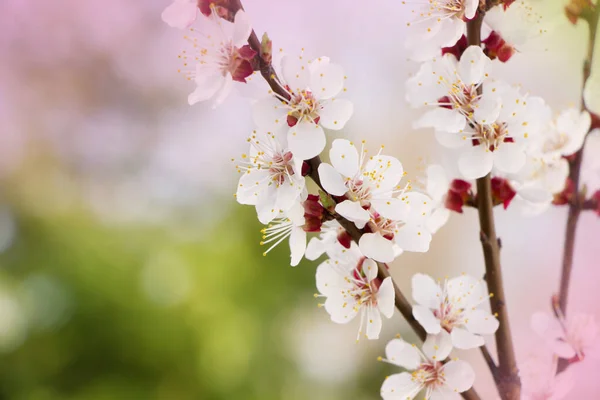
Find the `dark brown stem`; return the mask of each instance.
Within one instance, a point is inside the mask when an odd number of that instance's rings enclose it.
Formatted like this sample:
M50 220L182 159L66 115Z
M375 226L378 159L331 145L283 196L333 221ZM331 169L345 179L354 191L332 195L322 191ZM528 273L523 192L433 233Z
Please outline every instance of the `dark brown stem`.
M480 226L480 238L484 256L486 273L485 277L491 294L490 299L491 310L497 317L500 323L499 329L495 333L498 357L498 368L492 371L500 395L503 400L519 400L521 387L510 327L503 284L500 257L500 242L496 234L493 210L493 203L490 174L476 180L477 187L478 211ZM476 17L467 23L467 36L469 45L481 46L481 28L484 12L480 11Z
M582 202L581 196L576 195L573 202L569 204L569 210L567 220L564 246L563 251L563 259L560 286L558 297L558 304L564 316L566 312L573 263L577 225L581 211L585 208L586 202ZM582 20L587 21L589 28L589 32L587 52L583 67L583 87L584 87L591 73L591 67L594 55L594 50L600 10L600 6L596 6L594 10ZM580 176L580 172L583 159L583 146L575 154L569 162L570 166L569 179L572 181L575 193L579 194ZM582 99L582 110L586 109Z

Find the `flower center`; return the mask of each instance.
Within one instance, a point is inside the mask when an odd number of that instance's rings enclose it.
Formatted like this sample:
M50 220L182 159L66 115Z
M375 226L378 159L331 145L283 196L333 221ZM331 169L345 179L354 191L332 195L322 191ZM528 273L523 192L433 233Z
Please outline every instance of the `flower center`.
M301 121L306 118L315 123L318 123L319 119L318 111L319 109L319 103L310 90L303 90L297 93L292 92L290 88L286 86L286 88L291 94L291 98L288 103L291 109L288 113L287 122L290 127L295 125L299 121Z
M501 143L506 142L513 142L512 138L508 136L507 123L493 123L495 124L487 125L477 124L475 127L475 133L472 140L473 145L483 145L492 152L498 148Z
M272 181L278 186L282 184L286 181L286 178L289 178L295 174L293 167L291 163L293 156L291 152L288 151L284 153L276 153L268 163Z
M454 327L465 323L463 313L464 309L456 307L452 302L451 303L446 295L444 299L438 310L434 310L434 316L440 320L440 324L447 332L451 332Z
M391 220L384 218L376 212L373 211L372 213L371 219L366 226L366 232L378 233L385 238L389 240L393 240L395 233L397 233L399 226L401 223L398 221Z
M465 9L464 5L462 0L445 0L440 1L432 1L432 8L445 15L448 17L454 17L460 19L462 19L464 15Z
M443 364L437 360L433 362L426 362L420 365L418 369L412 372L413 379L430 388L434 389L443 385L445 381L443 377L443 371L442 373Z

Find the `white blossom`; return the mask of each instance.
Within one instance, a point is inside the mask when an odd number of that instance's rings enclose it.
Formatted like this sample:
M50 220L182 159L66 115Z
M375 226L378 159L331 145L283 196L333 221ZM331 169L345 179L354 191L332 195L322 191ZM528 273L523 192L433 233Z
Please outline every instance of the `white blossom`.
M478 104L480 97L477 90L487 79L491 65L491 61L483 52L479 46L470 46L465 50L459 62L452 54L447 54L439 59L424 63L416 75L409 79L406 84L406 99L413 108L424 107L432 108L420 117L412 126L416 128L431 127L437 130L456 133L464 130Z
M391 278L387 277L382 281L377 277L378 267L374 260L364 257L359 250L354 242L349 250L343 249L318 266L316 274L316 284L321 297L326 297L324 307L330 315L333 322L345 324L360 314L359 338L365 326L367 339L378 339L382 325L381 314L390 319L394 311L394 290Z
M532 315L531 324L533 329L550 347L554 354L560 357L568 359L576 357L581 361L588 355L592 355L593 358L597 358L600 354L600 345L598 344L599 328L593 315L579 313L571 315L565 318L562 315L558 318L543 312L538 312Z
M349 248L351 241L350 237L342 226L335 220L331 220L323 223L318 237L313 237L309 242L306 250L305 257L309 260L315 260L324 254L336 254L341 251L343 251L342 248ZM343 240L345 245L340 244L340 240Z
M496 82L485 88L482 96L474 111L469 125L463 130L457 134L438 131L436 136L440 143L448 147L460 148L462 152L458 161L459 170L466 179L476 179L484 176L491 172L493 168L503 173L516 173L523 167L526 161L526 147L529 140L539 134L548 117L548 109L541 98L522 95L518 89Z
M345 77L342 68L338 65L330 62L326 56L310 61L305 60L303 56L295 57L285 55L282 60L281 67L283 81L279 83L285 91L289 99L272 93L267 97L256 102L253 106L253 116L256 124L260 127L270 130L283 126L287 127L288 142L294 154L305 160L315 157L324 149L326 142L324 128L335 130L342 129L353 113L353 106L351 102L345 99L336 98L343 89Z
M393 364L412 372L404 372L387 377L381 388L381 395L384 400L413 400L421 391L425 390L425 399L429 400L460 399L459 393L469 390L473 385L475 378L475 372L467 362L460 360L453 360L443 363L452 349L452 345L446 337L429 335L426 340L421 350L401 339L395 339L389 342L386 347L386 362Z
M470 349L484 345L484 338L480 335L491 335L499 328L498 320L487 311L477 307L489 297L484 282L467 275L463 275L444 282L443 286L435 282L430 276L418 273L413 276L412 287L413 298L417 304L413 308L413 315L430 335L431 334L450 337L452 344L458 349Z
M565 157L573 154L581 148L591 125L591 118L588 112L570 108L562 112L553 120L548 121L543 130L544 134L536 137L530 142L527 148L527 159L523 168L515 174L511 175L512 183L517 193L515 200L526 214L538 214L546 210L551 203L554 194L561 192L564 188L566 180L569 174L569 164Z
M411 58L416 61L425 61L441 54L441 47L452 47L466 32L466 21L474 17L479 5L479 0L441 0L434 2L422 0L415 2L419 5L418 9L413 10L416 19L408 24L408 33L406 43L406 47Z
M193 24L197 17L199 9L198 10L197 0L174 0L163 12L161 16L163 21L172 27L183 29L187 28Z
M262 237L261 246L267 245L270 247L262 254L265 256L274 248L289 237L289 245L291 258L290 265L295 267L299 263L304 255L307 245L307 232L303 229L305 224L304 209L300 203L295 203L287 212L281 212L279 216L272 220L268 227L261 229Z
M445 206L445 199L449 188L450 182L445 170L441 165L434 164L428 166L426 170L425 183L425 193L431 198L432 202L431 204L432 210L426 222L426 227L432 235L435 233L449 220L450 212Z
M399 199L392 196L402 191L398 185L404 175L404 170L400 161L393 157L378 154L369 158L363 145L360 154L352 142L344 139L335 139L329 152L331 164L321 163L318 170L321 182L325 190L330 194L336 196L344 196L348 199L337 204L335 209L337 213L355 223L361 230L370 219L370 214L368 209L372 208L385 218L401 218L406 212L405 204Z
M300 201L306 199L307 193L305 185L305 179L302 175L302 168L303 162L289 150L284 136L268 132L260 132L254 131L249 139L250 145L249 153L243 155L236 167L242 175L239 182L236 195L237 201L242 204L255 205L260 223L267 224L282 212L287 211Z
M403 202L402 211L396 219L385 218L373 209L369 209L370 218L365 228L365 232L359 240L359 246L362 252L367 256L381 262L391 262L404 251L419 252L424 252L428 251L432 236L426 225L431 211L431 199L422 193L414 192L408 192L398 198Z
M530 357L523 362L519 364L519 374L521 381L522 389L521 398L524 400L561 400L566 398L574 386L575 382L572 370L568 369L558 374L557 373L557 363L558 359L555 357L544 357L537 356Z
M184 37L192 47L188 50L184 50L179 56L182 60L184 68L181 70L189 80L193 80L196 85L196 90L187 97L190 105L207 100L213 99L213 108L222 103L232 90L234 81L246 82L245 78L253 74L253 68L249 61L257 54L246 44L252 28L245 12L240 10L236 13L234 23L221 19L213 9L211 16L207 17L202 14L198 15L200 30L190 28L190 33Z

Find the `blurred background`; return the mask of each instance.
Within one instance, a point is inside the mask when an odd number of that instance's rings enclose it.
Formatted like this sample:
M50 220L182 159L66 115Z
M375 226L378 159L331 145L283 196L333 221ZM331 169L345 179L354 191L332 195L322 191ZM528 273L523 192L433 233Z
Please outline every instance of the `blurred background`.
M315 264L306 261L291 269L285 244L263 257L254 208L238 206L233 197L238 176L230 160L246 151L245 138L253 127L247 98L235 94L215 111L207 103L189 107L186 99L193 86L178 74L177 54L184 45L183 32L166 27L159 16L170 0L39 1L1 0L0 11L0 400L196 399L377 399L383 378L396 370L375 361L395 333L414 338L398 314L385 324L380 341L355 343L356 324L334 325L313 297ZM411 178L419 175L425 160L437 160L439 153L431 132L410 128L416 114L404 102L404 82L419 66L406 60L403 44L411 8L396 0L372 2L247 0L245 6L258 34L267 31L277 47L294 54L304 47L307 57L326 55L344 67L348 76L348 98L354 102L355 113L341 136L367 140L373 149L385 143L387 152L401 159ZM550 310L550 297L558 287L566 209L555 209L528 220L511 211L496 210L510 308L519 359L546 351L528 325L533 311ZM545 98L555 111L579 103L581 72L586 36L584 25L572 26L563 15L560 0L531 3L543 15L544 31L506 65L496 65L496 75ZM429 253L402 255L391 268L394 276L408 296L410 276L420 270L439 278L466 272L481 277L483 266L475 213L457 215L435 236ZM599 315L598 287L598 218L590 213L581 217L569 310ZM497 398L478 352L457 352L478 370L476 387L484 399ZM598 379L579 379L571 398L596 398L600 390ZM597 370L599 361L585 360L585 372Z

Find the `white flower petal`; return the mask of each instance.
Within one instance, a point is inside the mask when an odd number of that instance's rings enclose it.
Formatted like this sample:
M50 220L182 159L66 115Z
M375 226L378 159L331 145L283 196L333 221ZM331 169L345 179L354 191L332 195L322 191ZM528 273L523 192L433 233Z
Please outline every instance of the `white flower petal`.
M460 156L458 164L461 174L468 179L478 179L488 174L492 169L494 158L491 151L486 150L484 146L478 145L464 151Z
M516 173L523 167L526 161L526 156L523 150L519 146L514 143L504 143L494 150L493 157L494 166L499 170L506 173Z
M471 145L472 142L467 137L464 133L454 132L448 132L444 130L435 130L435 136L436 140L443 146L447 148L454 149L465 147Z
M463 350L476 348L481 346L485 344L484 339L480 336L474 334L462 328L454 327L451 333L452 342L455 347Z
M282 74L284 79L293 92L299 92L308 88L310 83L309 63L301 56L293 56L287 55L283 57L281 64L282 66Z
M397 245L405 251L418 252L428 252L432 237L430 232L423 226L420 226L407 224L398 229L398 230L394 235L394 240Z
M432 110L429 110L413 123L413 128L423 128L430 127L440 131L445 131L453 133L460 132L465 129L466 123L465 117L457 111L441 107L437 107Z
M332 266L332 261L328 260L322 263L317 267L316 274L316 285L319 292L324 295L331 296L339 294L341 290L350 289L353 287L337 269Z
M595 114L600 115L600 74L596 72L591 75L586 82L584 90L584 96L585 104L589 111Z
M374 193L384 193L389 191L396 187L402 178L404 173L403 167L400 161L394 157L382 155L375 156L366 163L363 173L365 180L373 189Z
M446 364L443 369L445 378L445 386L449 387L453 391L461 393L468 390L473 386L475 379L475 373L472 367L467 362L460 360L451 361Z
M468 19L472 19L475 15L480 3L479 0L466 0L464 1L465 13L465 17Z
M428 308L420 305L413 305L413 315L417 321L421 324L427 333L432 334L436 334L440 333L441 329L440 322L434 315L432 311Z
M247 15L243 10L239 10L236 14L234 20L234 28L232 40L233 45L237 47L241 47L247 44L248 39L252 31L252 27L250 23L249 19Z
M449 181L443 166L434 164L429 166L426 171L427 183L426 190L429 195L436 201L440 201L447 192L449 188Z
M378 339L381 331L382 326L382 322L381 315L379 311L376 307L369 305L366 312L366 335L369 340L374 340Z
M442 291L440 287L433 278L425 274L418 273L412 276L412 294L413 300L422 306L432 309L437 309L440 305L442 301Z
M323 63L317 66L312 72L310 76L310 88L312 89L313 93L317 99L328 99L333 97L339 93L343 89L344 81L344 72L341 66L333 63Z
M413 379L412 375L406 372L395 374L387 377L384 382L381 389L381 396L383 400L412 400L423 389L423 385L417 380Z
M421 356L415 346L401 339L394 339L389 341L385 349L386 359L396 365L411 370L416 370L421 363Z
M466 84L477 84L483 81L485 72L487 67L490 62L489 58L484 53L480 46L469 46L463 53L459 62L458 69L461 80Z
M349 100L343 99L334 99L323 104L319 113L320 118L319 123L325 128L333 130L339 130L343 128L352 115L354 110L353 105Z
M443 208L436 208L426 222L426 228L431 234L435 234L440 228L446 224L450 216L450 210Z
M309 260L313 261L317 259L323 255L326 251L327 247L325 243L317 237L313 237L309 242L306 249L305 254L305 258Z
M502 100L498 97L491 97L482 96L482 97L475 107L474 114L474 118L478 124L493 124L498 119L500 112L502 108Z
M499 326L499 321L491 314L487 311L481 309L477 309L468 313L468 319L465 325L468 330L472 333L482 335L489 335L494 334L497 330Z
M445 330L441 328L440 333L435 335L429 334L426 339L423 345L422 349L425 355L430 359L436 361L442 361L446 359L449 355L453 348L452 341L449 333Z
M353 202L349 200L346 200L336 205L335 210L340 215L349 220L354 222L356 226L361 230L369 220L371 215L365 210L362 207L358 202ZM367 253L364 255L368 257Z
M387 219L394 220L405 220L409 214L410 210L409 206L403 201L397 198L389 198L385 199L371 199L371 207L379 213L383 217Z
M264 169L259 169L253 168L242 174L242 175L238 184L236 195L236 200L241 204L252 205L256 205L258 198L258 194L263 190L261 186L266 186L270 175L269 171Z
M323 129L317 124L306 121L307 122L300 122L289 129L287 137L288 139L288 146L293 154L303 160L308 160L320 154L326 146L326 138Z
M395 295L394 291L393 284L391 277L386 277L383 281L381 285L377 294L377 305L381 313L387 318L391 318L394 312L395 308Z
M343 324L347 323L356 317L359 308L356 299L350 296L344 296L340 294L331 296L326 299L324 307L330 315L332 321L336 323Z
M373 233L364 233L359 241L359 247L362 253L367 257L377 261L386 263L394 261L394 252L393 243L389 240L382 237L381 235Z
M187 2L175 1L164 10L161 16L163 21L172 27L180 29L188 28L195 20L197 16L198 10L196 2Z
M321 163L318 168L319 177L323 187L329 194L337 196L341 196L345 194L348 190L344 183L344 179L343 178L338 171L338 170L329 164L325 163Z
M255 102L252 106L252 114L254 122L259 127L268 130L275 130L286 123L287 108L278 100L274 96L269 96Z
M329 154L331 163L335 169L345 177L353 177L358 172L359 164L359 156L356 148L350 141L343 139L337 139L333 141Z
M226 82L226 78L219 74L206 75L202 73L199 75L197 71L195 82L197 86L193 93L188 96L188 104L193 105L199 102L205 101L213 97L222 89Z
M297 227L292 229L289 240L289 244L291 253L291 266L296 266L300 261L304 255L305 249L306 251L307 237L306 233L301 227Z
M366 278L368 282L372 281L377 277L378 273L378 268L377 263L373 260L369 259L365 259L362 266L362 271Z

